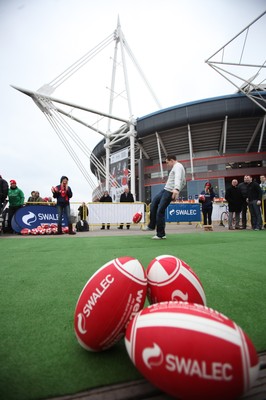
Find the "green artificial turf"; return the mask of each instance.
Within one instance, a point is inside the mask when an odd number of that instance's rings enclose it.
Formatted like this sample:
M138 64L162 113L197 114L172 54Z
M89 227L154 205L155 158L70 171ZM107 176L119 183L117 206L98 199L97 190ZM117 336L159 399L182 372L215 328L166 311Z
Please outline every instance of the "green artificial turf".
M169 234L166 241L152 241L149 236L91 237L8 238L0 237L0 307L0 398L6 400L30 400L70 394L91 388L141 378L139 374L129 359L122 340L111 349L100 353L87 352L77 342L73 328L73 316L77 300L82 289L89 278L99 267L116 257L131 256L139 259L145 268L154 257L164 254L169 254L181 258L189 264L199 277L205 289L208 306L220 311L239 324L250 337L258 351L266 350L266 300L265 232L241 231L237 232L182 234Z

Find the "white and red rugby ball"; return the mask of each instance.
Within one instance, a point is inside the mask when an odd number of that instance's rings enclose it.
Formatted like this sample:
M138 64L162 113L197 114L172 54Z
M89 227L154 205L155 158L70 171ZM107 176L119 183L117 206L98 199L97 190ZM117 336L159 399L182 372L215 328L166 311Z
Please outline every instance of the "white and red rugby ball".
M161 255L152 260L148 266L147 271L147 279L148 283L147 294L150 304L152 304L164 301L184 301L206 305L206 296L201 281L191 267L177 257L170 255Z
M20 232L21 234L22 235L30 235L31 233L31 229L27 228L23 228L23 230L22 228Z
M76 337L81 346L88 350L95 351L105 350L113 345L124 336L126 328L131 319L143 308L146 299L147 283L146 274L144 269L140 262L136 259L131 257L120 257L108 262L98 270L88 281L82 291L77 302L74 318L74 326Z
M203 399L208 400L225 400L235 399L247 392L254 383L258 376L259 362L255 347L249 338L238 325L228 318L216 311L201 305L182 302L164 302L152 305L139 312L128 326L125 339L126 348L133 363L146 379L159 388L170 395L185 400Z
M133 219L132 218L133 223L138 223L140 222L142 218L142 213L140 212L138 212L134 214Z

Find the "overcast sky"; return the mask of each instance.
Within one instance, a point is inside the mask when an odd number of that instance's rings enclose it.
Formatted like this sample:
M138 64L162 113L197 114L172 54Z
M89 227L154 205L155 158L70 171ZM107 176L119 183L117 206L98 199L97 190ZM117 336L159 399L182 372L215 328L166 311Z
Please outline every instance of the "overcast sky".
M207 59L262 13L266 8L266 0L76 0L0 0L0 45L1 63L0 86L0 116L1 154L0 173L6 180L15 179L27 198L32 190L39 190L42 197L51 196L50 187L59 183L61 175L67 175L74 194L73 201L91 201L91 188L61 142L50 124L31 98L13 89L10 84L33 91L50 82L81 57L100 43L115 31L119 15L122 30L129 46L163 108L201 99L233 93L237 90L204 62ZM73 77L56 89L52 96L71 102L108 113L114 45L114 40L105 50L95 57ZM127 61L132 110L135 117L140 117L159 109L131 64ZM100 140L102 136L76 123L73 128L91 151ZM113 113L124 118L128 118L122 80L117 79L119 96ZM253 49L253 56L260 54L265 59L265 31L259 38L252 36L247 44ZM81 119L101 129L108 129L106 120L98 122L96 116L83 113ZM88 158L76 150L84 166L90 171ZM237 43L231 55L241 52L241 43ZM117 74L121 73L121 65L117 65Z

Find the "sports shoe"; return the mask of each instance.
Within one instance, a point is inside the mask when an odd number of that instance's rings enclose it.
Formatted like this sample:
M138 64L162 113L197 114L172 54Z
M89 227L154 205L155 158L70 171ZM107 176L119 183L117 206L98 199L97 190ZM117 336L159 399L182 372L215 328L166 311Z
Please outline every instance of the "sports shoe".
M166 239L166 236L160 237L156 235L151 238L157 240L163 239Z
M151 228L147 226L142 229L144 231L152 231L155 229L151 229Z

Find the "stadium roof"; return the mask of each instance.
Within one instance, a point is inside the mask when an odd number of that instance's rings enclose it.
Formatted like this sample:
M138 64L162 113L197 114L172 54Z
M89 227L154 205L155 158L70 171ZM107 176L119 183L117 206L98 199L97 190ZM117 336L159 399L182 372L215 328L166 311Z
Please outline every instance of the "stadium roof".
M163 155L171 154L180 155L188 155L191 144L193 156L207 152L211 152L218 155L230 153L261 152L266 151L266 136L263 131L265 130L265 111L242 93L235 94L200 100L178 105L155 112L137 119L136 128L137 132L136 143L136 159L140 154L140 149L144 158L159 160L158 140ZM105 157L104 139L94 148L93 152L98 158ZM129 139L119 143L119 148L112 148L112 153L129 145ZM257 93L263 103L266 99L266 90Z

